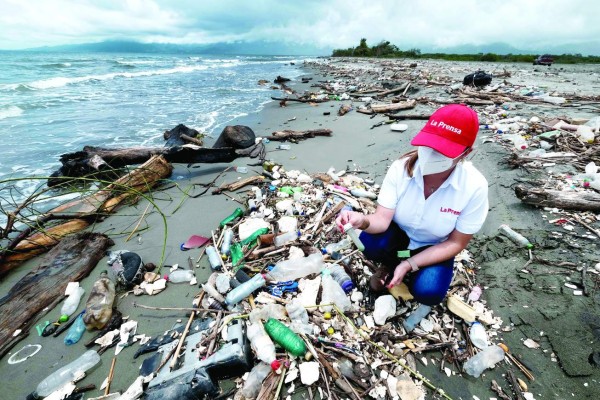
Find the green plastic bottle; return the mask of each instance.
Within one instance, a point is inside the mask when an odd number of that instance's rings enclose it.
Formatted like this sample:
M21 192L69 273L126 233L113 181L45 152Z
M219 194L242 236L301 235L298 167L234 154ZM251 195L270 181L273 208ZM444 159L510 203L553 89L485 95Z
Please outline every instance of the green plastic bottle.
M269 232L269 228L260 228L239 243L243 246L250 244L253 246L257 244L257 240L258 236L265 234Z
M233 270L236 271L240 269L243 265L243 257L242 246L237 242L236 242L231 245L230 250L231 259L232 263Z
M270 318L264 325L265 330L272 339L286 350L295 356L301 357L305 355L307 351L304 341L289 328L278 320L273 318Z
M244 211L240 208L236 208L233 213L221 221L219 225L222 228L228 224L236 219L241 217L244 215Z

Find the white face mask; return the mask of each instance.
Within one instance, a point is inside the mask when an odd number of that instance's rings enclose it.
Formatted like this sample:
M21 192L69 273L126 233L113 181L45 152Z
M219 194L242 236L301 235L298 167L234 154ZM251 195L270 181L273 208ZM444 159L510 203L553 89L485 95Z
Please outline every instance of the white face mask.
M434 174L446 171L452 167L455 159L447 157L431 148L424 146L418 146L418 157L419 167L423 176L427 175Z

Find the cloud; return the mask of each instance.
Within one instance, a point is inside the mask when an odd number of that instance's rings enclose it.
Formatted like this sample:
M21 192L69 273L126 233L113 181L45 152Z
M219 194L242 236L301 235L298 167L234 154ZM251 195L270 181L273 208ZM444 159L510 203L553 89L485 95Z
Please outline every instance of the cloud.
M600 11L600 3L581 0L531 0L527 1L511 0L456 0L451 2L440 0L405 1L345 0L320 1L316 0L292 1L259 0L249 1L232 0L208 1L183 0L174 2L167 0L78 0L0 0L0 48L9 49L65 44L93 42L111 39L125 39L145 42L206 43L261 40L308 44L324 48L343 48L356 45L363 36L372 44L385 39L405 49L414 47L433 48L470 44L477 45L502 42L521 49L539 49L545 46L596 41L600 34L600 25L594 20Z

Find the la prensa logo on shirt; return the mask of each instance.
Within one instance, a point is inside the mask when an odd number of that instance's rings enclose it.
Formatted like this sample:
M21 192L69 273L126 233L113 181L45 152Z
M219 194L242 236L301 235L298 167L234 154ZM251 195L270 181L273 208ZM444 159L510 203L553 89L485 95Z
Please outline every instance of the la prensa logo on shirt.
M433 126L436 126L440 128L448 130L452 132L460 135L462 133L461 129L457 128L442 121L431 120L430 124Z
M450 208L445 207L441 207L440 210L441 213L450 213L454 215L459 215L462 213L459 211L457 211Z

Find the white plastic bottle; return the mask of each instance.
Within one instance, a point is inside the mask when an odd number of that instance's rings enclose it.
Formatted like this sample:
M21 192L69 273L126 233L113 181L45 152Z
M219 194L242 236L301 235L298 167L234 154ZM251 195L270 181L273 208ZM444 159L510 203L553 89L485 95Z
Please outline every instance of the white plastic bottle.
M213 271L214 270L221 270L222 266L220 258L220 256L217 251L215 247L211 245L206 247L206 251L205 251L208 257L210 265Z
M582 141L586 143L593 143L595 138L595 136L592 127L584 125L580 125L577 129L577 134Z
M276 359L276 353L274 344L272 340L266 332L260 321L252 324L248 325L247 332L247 336L250 341L252 349L253 349L258 359L267 364L274 370L278 369L279 365Z
M341 286L345 293L350 293L355 286L350 276L346 272L343 266L336 264L327 264L327 268L330 272L333 279Z
M308 334L312 333L312 327L309 323L309 318L308 313L305 308L302 304L301 301L296 298L285 306L288 315L291 321L290 328L296 333L303 333Z
M179 283L190 282L194 277L194 273L192 270L182 269L177 269L169 274L168 279L169 282L174 283Z
M334 252L338 252L351 246L352 242L350 238L345 238L340 241L336 243L333 243L329 244L325 247L325 251L329 254L333 254Z
M485 329L481 323L475 320L472 324L469 330L469 335L470 339L474 346L480 349L484 349L484 348L488 347L488 342L487 335Z
M225 298L225 302L228 306L232 306L238 303L247 297L256 290L264 286L265 286L266 282L263 274L257 274L248 281L243 283L229 292Z
M528 249L533 248L533 245L525 237L511 229L508 225L502 224L499 228L500 232L507 237L517 244Z
M499 345L493 345L487 347L466 361L463 368L466 373L476 378L478 378L484 370L491 368L504 359L505 352Z
M528 148L528 145L526 141L521 135L517 133L518 134L513 135L511 139L516 150L524 150Z
M78 286L67 298L64 302L61 308L61 315L66 315L71 316L77 309L79 305L81 299L85 291L82 287Z
M274 239L274 244L277 248L284 245L295 240L299 237L299 232L295 231L290 231L277 236Z
M224 233L223 236L223 240L221 246L221 254L228 255L229 255L230 251L230 248L233 237L233 231L231 228L227 228Z
M388 318L394 316L396 312L396 299L391 295L384 295L377 298L375 302L373 316L374 322L378 325L384 325L387 319Z
M284 281L295 280L316 273L320 273L324 265L322 255L319 253L314 253L306 257L300 258L295 258L278 262L272 270L268 274L269 278L275 281Z
M416 310L415 310L403 321L403 325L406 331L409 332L413 331L418 323L431 311L431 307L420 303Z
M351 304L350 300L342 288L332 277L329 270L325 269L322 273L322 287L321 304L325 306L320 307L322 310L327 312L332 310L332 306L326 304L336 304L339 309L343 311L347 311L351 308Z
M38 384L35 394L40 397L46 397L61 387L77 378L82 373L90 369L100 362L100 357L95 350L89 350L75 360L51 374Z
M273 369L267 364L261 362L254 366L250 372L243 386L242 390L242 394L245 399L255 399L258 395L262 387L262 383L271 371Z
M363 244L359 238L357 233L351 223L347 223L349 224L344 225L344 232L346 232L348 236L353 242L357 248L357 249L361 251L361 252L365 250L364 244Z

